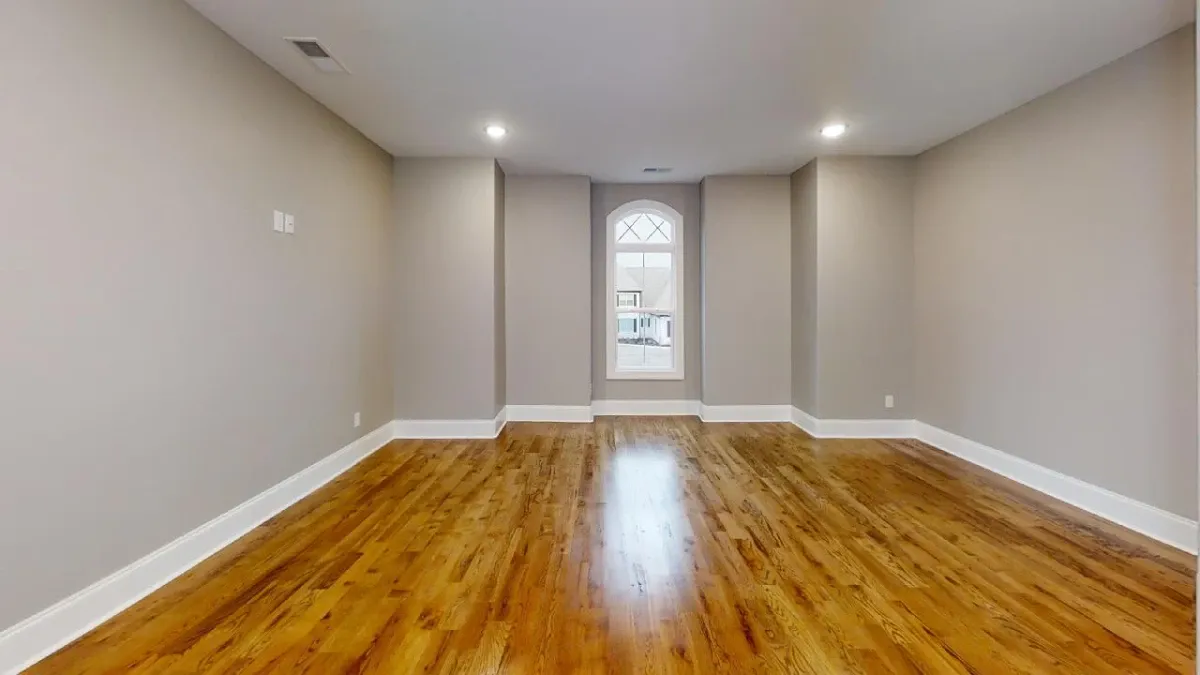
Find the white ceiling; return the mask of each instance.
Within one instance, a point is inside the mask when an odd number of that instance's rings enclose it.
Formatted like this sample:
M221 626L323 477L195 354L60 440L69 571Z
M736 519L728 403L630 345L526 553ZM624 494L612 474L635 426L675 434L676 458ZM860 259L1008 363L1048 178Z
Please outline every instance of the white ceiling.
M400 156L497 156L508 173L582 173L601 181L694 181L711 174L792 171L818 154L912 154L950 138L1181 27L1193 19L1192 0L191 0L197 9L272 66L390 152ZM314 37L353 72L349 75L321 75L283 37ZM836 143L819 138L818 127L834 119L847 121L851 131ZM503 121L511 134L497 145L481 131L490 121ZM647 178L640 171L645 166L673 166L671 174Z

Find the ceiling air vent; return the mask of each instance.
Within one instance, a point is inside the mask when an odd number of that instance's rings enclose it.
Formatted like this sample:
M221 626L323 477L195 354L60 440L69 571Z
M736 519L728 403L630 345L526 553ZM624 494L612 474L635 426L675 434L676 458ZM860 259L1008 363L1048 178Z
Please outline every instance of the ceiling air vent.
M330 54L317 40L309 38L286 38L320 71L326 73L348 73L349 71Z
M650 174L663 174L671 172L673 170L669 167L647 167L642 170L643 173Z

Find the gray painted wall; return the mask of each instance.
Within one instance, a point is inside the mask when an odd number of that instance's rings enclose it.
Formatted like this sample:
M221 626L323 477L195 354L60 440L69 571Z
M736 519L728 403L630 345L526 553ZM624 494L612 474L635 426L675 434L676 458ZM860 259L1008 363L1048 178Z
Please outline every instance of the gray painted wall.
M500 320L495 314L498 307L496 285L504 279L496 264L503 261L496 216L498 167L492 159L396 159L394 171L395 277L393 300L396 418L433 420L490 419L495 416L500 375L497 361Z
M1193 28L1189 27L919 157L916 188L916 418L1053 469L1187 517L1197 516L1197 437L1195 91Z
M913 408L913 191L914 161L910 158L838 157L817 160L818 210L818 319L817 416L828 419L911 419ZM894 395L895 408L885 409L884 396Z
M703 402L707 405L791 404L791 196L788 176L719 176L706 178L701 185L702 249Z
M494 356L495 380L493 417L505 407L507 398L506 297L506 177L499 164L493 161L495 186L493 207L495 246L493 262L494 266L493 292L494 296Z
M699 184L610 184L598 183L592 185L592 366L593 400L699 400L701 395L702 379L701 371L702 355L701 319L700 192ZM666 204L680 213L683 219L684 236L685 284L683 297L685 317L685 376L684 380L666 381L607 380L605 335L606 329L606 254L607 216L613 210L626 203L643 199L655 200Z
M586 176L514 176L507 178L505 211L506 237L508 403L514 405L589 405L591 398L592 294L591 183Z
M912 326L913 288L913 200L914 162L913 158L863 157L832 157L815 160L791 175L791 281L793 314L791 324L791 398L793 406L822 419L910 419L914 408ZM894 396L894 408L885 408L886 395Z
M23 55L2 65L6 103L0 107L0 144L4 149L0 229L0 411L0 629L52 605L332 453L392 418L387 311L391 158L179 1L129 0L122 2L10 0L0 4L0 29L6 48ZM293 237L272 232L273 208L296 214L298 231ZM362 412L362 429L353 428L353 412Z
M817 228L818 185L817 164L815 160L794 173L790 178L791 216L791 248L790 275L791 287L792 405L814 416L819 416L820 412L817 403L818 355L817 348L818 285Z

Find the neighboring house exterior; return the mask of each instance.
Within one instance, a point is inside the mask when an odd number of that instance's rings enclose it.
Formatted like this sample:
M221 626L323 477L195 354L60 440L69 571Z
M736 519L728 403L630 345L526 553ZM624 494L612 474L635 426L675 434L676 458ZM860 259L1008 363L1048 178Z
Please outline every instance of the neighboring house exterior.
M670 311L672 271L669 267L644 267L630 268L617 265L615 282L618 308L659 309ZM618 314L618 342L633 343L641 338L663 346L670 345L673 333L672 318L669 314L662 315L642 311L638 312L622 312Z

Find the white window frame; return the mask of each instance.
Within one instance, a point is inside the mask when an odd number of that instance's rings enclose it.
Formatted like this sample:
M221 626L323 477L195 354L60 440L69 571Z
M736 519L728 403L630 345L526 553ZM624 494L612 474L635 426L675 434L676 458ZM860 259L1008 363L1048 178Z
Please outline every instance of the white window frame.
M667 205L654 200L636 200L616 208L608 215L606 233L606 306L607 380L684 380L684 294L684 223L681 214ZM618 332L615 279L615 260L617 252L671 252L674 273L672 323L672 347L673 367L669 369L619 369L617 359ZM638 212L651 213L671 223L671 243L617 243L616 225L628 216ZM628 314L630 309L644 309L624 307L621 311Z

